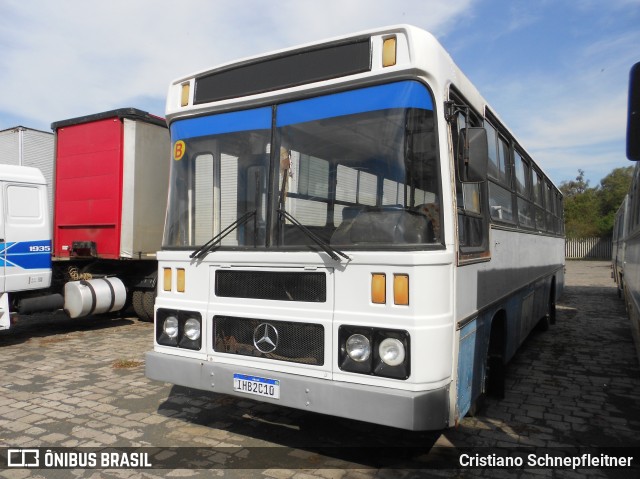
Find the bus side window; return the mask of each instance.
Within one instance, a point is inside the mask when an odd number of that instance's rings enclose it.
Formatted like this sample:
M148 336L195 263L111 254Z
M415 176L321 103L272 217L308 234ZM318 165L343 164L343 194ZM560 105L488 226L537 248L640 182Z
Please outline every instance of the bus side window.
M508 222L513 222L513 200L511 190L511 183L510 178L511 166L509 146L506 140L499 134L495 128L488 120L483 123L487 132L489 152L488 190L489 198L489 212L492 219Z
M533 207L529 201L530 193L530 169L529 164L525 161L520 153L516 149L515 154L516 186L517 199L518 221L518 225L529 228L534 226L534 222Z

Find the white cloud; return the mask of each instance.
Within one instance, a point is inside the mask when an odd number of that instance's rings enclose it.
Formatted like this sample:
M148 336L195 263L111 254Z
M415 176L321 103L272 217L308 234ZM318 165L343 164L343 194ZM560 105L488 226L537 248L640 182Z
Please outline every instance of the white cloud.
M503 53L512 43L522 41L522 32L536 31L541 38L557 3L547 0L523 8L511 3L506 10L479 0L327 0L320 2L297 0L215 0L114 0L107 2L85 0L45 1L1 0L0 13L0 129L14 126L12 118L24 119L25 126L46 129L54 121L124 106L140 107L162 116L168 84L175 78L238 58L389 24L410 23L432 31L452 49L454 58L471 63L467 73L526 147L548 172L560 166L558 152L563 152L562 161L571 165L577 158L600 165L606 158L600 144L619 144L609 152L611 162L620 161L615 155L622 155L626 104L626 84L630 65L637 60L640 30L610 28L607 36L587 34L594 25L571 23L561 48L563 61L550 61L558 51L549 51L549 58L544 57L546 45L538 47L541 57L510 65L511 58ZM603 24L631 17L640 0L613 0L605 5L591 0L559 3ZM598 154L585 154L585 144ZM581 151L571 156L570 149Z
M255 0L242 2L230 1L183 0L179 2L164 0L114 0L107 2L68 0L62 2L26 1L3 1L0 5L0 45L3 52L0 58L0 112L28 119L44 129L52 121L124 106L139 106L131 103L145 98L162 106L169 82L177 77L233 59L392 23L412 23L443 35L458 17L465 15L473 0L409 1L326 0L321 3L289 0L275 2ZM12 126L0 124L0 129Z

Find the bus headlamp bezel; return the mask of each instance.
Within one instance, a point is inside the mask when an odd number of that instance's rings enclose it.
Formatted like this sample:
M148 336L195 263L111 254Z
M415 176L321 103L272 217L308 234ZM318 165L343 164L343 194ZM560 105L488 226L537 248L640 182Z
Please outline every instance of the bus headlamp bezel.
M339 329L338 336L338 366L342 371L403 380L409 379L410 374L410 336L407 331L376 328L367 328L355 326L342 325ZM349 344L349 340L361 342L360 336L364 337L370 348L370 354L366 357L359 356L353 354L354 346ZM399 350L397 360L383 360L385 349L388 345L393 345Z
M197 351L202 349L202 318L201 314L197 312L162 309L157 309L156 318L156 341L158 345L175 347ZM177 334L173 335L173 322L177 320ZM167 320L170 323L167 328Z

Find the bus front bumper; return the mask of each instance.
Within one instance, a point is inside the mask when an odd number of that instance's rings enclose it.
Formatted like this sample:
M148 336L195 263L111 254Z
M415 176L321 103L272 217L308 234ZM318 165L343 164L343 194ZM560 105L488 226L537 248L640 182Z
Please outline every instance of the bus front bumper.
M288 407L410 430L438 430L448 427L449 393L448 386L429 391L413 392L381 387L355 384L229 365L170 355L151 351L146 354L146 376L151 379L191 388L257 400ZM266 377L279 381L281 392L280 399L275 399L236 392L233 387L234 377L237 373L249 376Z

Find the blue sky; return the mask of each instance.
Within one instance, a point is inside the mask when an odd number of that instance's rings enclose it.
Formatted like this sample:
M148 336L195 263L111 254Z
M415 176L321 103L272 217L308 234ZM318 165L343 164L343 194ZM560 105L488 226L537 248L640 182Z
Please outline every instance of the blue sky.
M593 185L614 168L632 164L624 157L624 142L628 72L633 63L640 61L640 0L325 0L321 2L301 0L109 0L67 0L56 2L41 0L0 0L0 131L17 125L49 131L51 122L121 107L136 107L162 116L168 84L175 78L234 59L385 25L409 23L432 31L530 153L556 183L576 177L579 167Z

